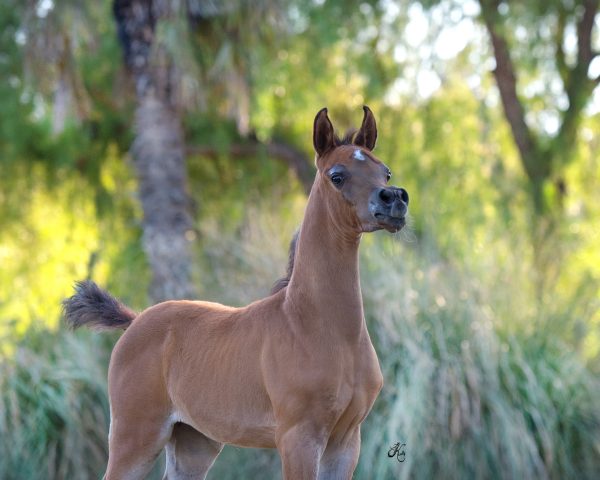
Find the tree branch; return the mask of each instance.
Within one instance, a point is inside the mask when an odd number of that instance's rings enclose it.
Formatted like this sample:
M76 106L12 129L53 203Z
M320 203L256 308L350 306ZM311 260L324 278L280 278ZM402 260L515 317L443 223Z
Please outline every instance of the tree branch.
M598 10L599 0L584 0L584 12L577 24L578 45L577 60L575 66L571 69L564 85L569 104L569 108L562 113L559 130L553 141L553 150L558 154L557 158L563 165L569 160L572 149L576 142L579 125L582 113L593 90L598 83L598 79L588 79L588 69L596 53L592 50L592 32L596 14Z
M505 114L511 128L514 139L518 149L523 166L529 178L538 180L546 175L547 166L538 162L538 147L531 131L526 123L524 109L517 93L517 82L514 65L510 57L509 49L506 40L498 27L501 20L498 15L498 9L499 0L480 0L481 12L492 43L496 64L494 74L501 98Z
M577 26L578 42L578 64L589 66L594 57L594 53L592 49L592 32L596 15L598 8L599 0L584 0L584 12Z
M568 84L568 79L570 70L566 62L564 49L563 47L564 35L566 23L566 12L563 5L560 4L558 13L557 26L554 37L555 41L556 53L557 69L564 85Z
M309 194L314 180L314 170L305 154L291 145L281 142L271 142L266 144L256 141L250 143L232 144L228 146L227 153L234 157L246 157L265 153L269 156L284 162L295 174L302 185L304 190L307 195ZM209 145L187 146L188 154L205 156L215 158L220 152L219 148Z

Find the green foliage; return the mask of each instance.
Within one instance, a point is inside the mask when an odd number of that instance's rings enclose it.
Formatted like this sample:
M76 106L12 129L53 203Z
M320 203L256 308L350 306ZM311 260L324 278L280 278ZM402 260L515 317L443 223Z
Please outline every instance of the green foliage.
M132 203L135 193L135 183L114 146L105 157L98 175L101 190L106 192L112 211L119 211L119 215L101 215L93 190L86 179L76 175L57 174L60 188L46 186L44 172L41 166L33 167L28 177L13 179L13 187L28 193L19 207L19 221L5 221L0 244L0 291L4 292L0 301L0 336L8 334L22 335L31 325L53 327L57 325L60 301L68 295L75 279L91 276L102 279L137 308L147 303L145 288L131 289L130 285L143 285L147 277L146 266L139 240L140 234L138 224L140 216L139 207ZM11 346L8 342L0 340L0 352Z

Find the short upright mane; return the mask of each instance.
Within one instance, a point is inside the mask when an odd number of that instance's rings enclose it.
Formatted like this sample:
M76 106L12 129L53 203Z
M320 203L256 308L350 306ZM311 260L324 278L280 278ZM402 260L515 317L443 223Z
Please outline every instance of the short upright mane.
M271 294L274 294L288 285L292 275L295 260L296 246L300 230L298 229L294 234L290 243L289 250L288 261L286 271L286 275L275 282L271 290Z
M334 137L335 146L337 147L345 145L352 145L353 143L354 138L358 130L354 128L350 128L352 129L347 130L343 137L341 138L336 134Z

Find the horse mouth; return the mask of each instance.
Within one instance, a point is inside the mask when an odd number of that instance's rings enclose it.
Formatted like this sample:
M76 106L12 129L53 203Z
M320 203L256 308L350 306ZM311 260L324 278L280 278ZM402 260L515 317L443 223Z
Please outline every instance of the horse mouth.
M388 231L388 232L395 233L401 230L405 225L406 221L404 216L400 217L395 217L391 216L378 212L373 215L377 221L378 225Z

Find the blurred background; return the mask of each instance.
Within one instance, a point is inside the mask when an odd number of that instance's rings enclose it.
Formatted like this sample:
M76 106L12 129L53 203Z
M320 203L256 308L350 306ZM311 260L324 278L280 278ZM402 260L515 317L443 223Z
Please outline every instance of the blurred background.
M285 273L288 243L300 222L314 174L311 128L315 113L326 105L339 132L361 123L363 103L374 110L380 133L375 154L393 169L393 181L411 194L411 222L402 233L366 235L361 248L361 274L367 320L386 384L363 428L363 446L355 479L437 478L598 478L600 463L600 22L597 0L552 0L521 2L490 0L256 0L117 0L113 1L2 0L0 10L0 479L93 479L102 476L107 456L108 407L106 377L109 354L118 335L67 331L61 323L60 300L71 294L73 281L90 277L137 310L167 298L196 297L240 306L267 294L274 281ZM281 478L276 452L226 447L210 474L210 479ZM387 451L396 442L406 443L404 464L388 457Z

